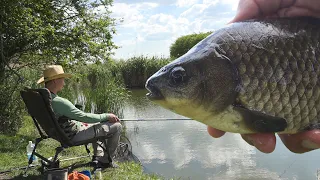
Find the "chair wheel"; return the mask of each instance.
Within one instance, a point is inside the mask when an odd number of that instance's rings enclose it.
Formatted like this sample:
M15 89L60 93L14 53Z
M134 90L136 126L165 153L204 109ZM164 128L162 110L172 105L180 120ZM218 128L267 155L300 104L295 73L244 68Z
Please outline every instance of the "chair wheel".
M48 167L47 166L45 161L41 160L41 165L39 169L40 173L43 174Z
M55 168L59 168L60 166L60 161L58 160L54 162L52 162L49 164L48 162L41 160L41 167L43 170L48 169Z
M50 168L59 168L60 166L60 161L58 160L54 162L50 165Z

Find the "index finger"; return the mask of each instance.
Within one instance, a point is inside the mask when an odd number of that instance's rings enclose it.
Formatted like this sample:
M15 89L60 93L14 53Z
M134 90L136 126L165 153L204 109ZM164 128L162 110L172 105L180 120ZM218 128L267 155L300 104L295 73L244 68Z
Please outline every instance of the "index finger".
M303 153L307 152L320 148L320 130L310 130L312 131L307 131L296 134L280 134L278 135L286 147L291 151L295 153Z
M211 126L207 126L207 130L209 134L213 137L218 138L224 135L225 133L226 132L210 127Z
M283 8L288 7L294 4L295 0L240 0L238 5L238 9L235 18L230 22L234 22L246 20L256 18L261 18L269 16L276 14L279 9Z
M122 121L119 119L120 118L116 116L117 123L118 122Z

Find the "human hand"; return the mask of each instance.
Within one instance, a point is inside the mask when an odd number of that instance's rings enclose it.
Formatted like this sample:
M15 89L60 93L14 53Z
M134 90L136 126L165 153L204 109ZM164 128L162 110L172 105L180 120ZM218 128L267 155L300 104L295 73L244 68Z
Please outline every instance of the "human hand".
M256 147L256 148L262 152L266 153L270 153L274 151L275 147L276 141L275 135L272 133L261 133L259 134L243 134L241 135L244 140L249 144ZM213 137L218 138L224 135L225 133L225 132L208 126L208 133Z
M310 130L312 131L299 132L301 133L293 134L280 134L278 135L286 147L291 151L295 153L303 153L311 151L320 148L320 130ZM258 133L256 134L243 134L241 135L244 140L249 144L256 147L256 148L262 152L266 153L270 153L274 151L276 143L276 139L275 134L271 133ZM208 126L208 133L213 137L218 138L224 135L226 133L223 131L221 131L214 128Z
M262 152L266 153L270 153L274 151L276 142L275 135L271 133L267 133L263 134L251 134L241 135L244 140L249 144L256 147L256 148ZM207 130L209 134L213 137L218 138L224 135L225 133L225 132L208 126Z
M237 13L235 17L231 22L235 22L250 19L256 18L277 17L288 17L305 16L309 16L316 17L320 18L320 1L316 0L240 0L238 5L238 9Z
M120 119L115 115L111 113L109 113L108 116L108 121L111 123L120 122Z
M320 148L320 130L310 130L312 131L307 131L295 134L283 134L279 135L282 141L289 150L296 153L303 153L311 151Z

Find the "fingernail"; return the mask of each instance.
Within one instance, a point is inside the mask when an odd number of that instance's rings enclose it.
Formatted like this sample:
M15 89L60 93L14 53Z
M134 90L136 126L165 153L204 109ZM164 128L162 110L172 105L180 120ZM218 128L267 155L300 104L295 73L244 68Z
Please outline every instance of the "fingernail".
M316 149L320 148L320 144L317 144L309 140L303 140L301 144L304 148L311 149Z
M262 145L263 143L260 138L256 138L254 144L257 145Z

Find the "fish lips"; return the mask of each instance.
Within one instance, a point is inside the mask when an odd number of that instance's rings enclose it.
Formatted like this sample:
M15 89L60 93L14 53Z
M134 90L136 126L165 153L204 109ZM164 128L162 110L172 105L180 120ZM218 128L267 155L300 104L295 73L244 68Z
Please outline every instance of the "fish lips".
M163 100L164 98L164 97L159 89L159 88L156 87L152 82L153 81L147 81L146 86L145 85L146 89L150 92L145 95L149 98L147 99L154 100Z

